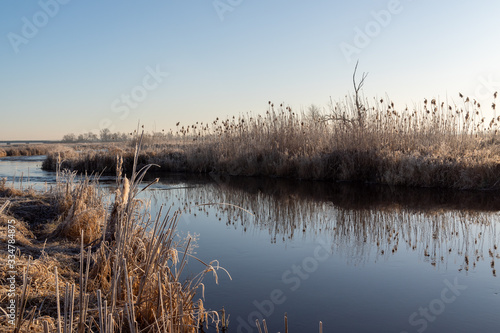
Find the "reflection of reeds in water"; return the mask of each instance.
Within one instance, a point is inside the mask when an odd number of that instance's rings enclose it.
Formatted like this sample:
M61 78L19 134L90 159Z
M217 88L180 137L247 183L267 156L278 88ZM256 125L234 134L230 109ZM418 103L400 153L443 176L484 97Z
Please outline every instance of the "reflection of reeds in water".
M497 246L500 235L497 226L500 218L493 208L496 200L490 193L460 193L445 200L447 193L428 195L416 192L385 188L364 188L364 192L341 185L337 190L331 186L323 192L319 183L309 183L304 186L270 181L260 182L255 179L240 182L217 182L167 191L170 199L179 200L178 204L191 214L197 211L207 215L212 214L224 223L249 231L268 232L272 243L296 237L327 237L332 245L332 251L344 254L349 261L356 264L374 260L381 260L402 250L417 253L420 259L434 266L444 266L456 265L457 269L468 271L474 269L479 262L488 260L495 276L494 261L500 257ZM229 203L252 211L253 216L238 208L215 205L216 209L195 205L221 202ZM462 201L464 210L458 209ZM373 195L366 200L366 193ZM490 195L492 203L486 199ZM391 192L396 198L390 197Z
M498 256L496 249L498 234L496 226L499 218L481 213L452 211L444 212L413 212L403 209L395 209L391 211L378 211L374 210L360 211L350 211L340 210L336 218L333 236L333 243L348 253L351 258L364 259L357 256L371 255L370 251L375 249L375 255L377 259L397 252L401 249L416 251L419 257L435 266L451 264L459 264L459 270L463 269L467 271L476 267L477 262L488 259L489 255Z

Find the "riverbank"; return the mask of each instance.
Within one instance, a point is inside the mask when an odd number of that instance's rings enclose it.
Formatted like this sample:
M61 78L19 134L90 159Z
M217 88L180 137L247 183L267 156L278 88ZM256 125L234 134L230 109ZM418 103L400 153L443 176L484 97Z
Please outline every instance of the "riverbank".
M36 156L47 155L53 152L57 152L70 150L79 151L89 149L93 149L98 150L103 149L102 146L106 147L110 144L96 142L98 143L63 143L65 144L57 143L33 144L17 144L5 146L0 146L0 157Z
M13 156L28 156L45 155L53 149L57 149L55 145L51 144L21 144L23 145L7 146L0 146L0 157Z
M439 104L434 100L425 104L422 111L411 110L396 111L392 103L376 101L374 107L359 108L351 104L336 104L328 115L296 113L289 107L270 105L265 115L254 116L250 114L221 120L217 119L208 124L198 123L188 126L179 125L172 139L151 141L139 157L140 164L156 164L165 172L213 173L246 176L259 176L331 181L336 182L343 181L386 184L400 186L487 190L500 188L500 141L497 135L499 119L485 120L479 105L466 99L462 107ZM43 166L44 170L56 170L59 160L61 167L85 173L114 172L117 154L123 157L126 172L130 172L133 160L133 149L129 143L121 143L97 151L92 149L57 151L50 152Z
M0 226L4 250L0 255L8 267L0 272L3 314L0 318L0 329L8 331L46 332L60 330L112 332L116 329L131 332L147 329L152 332L195 332L198 326L208 323L221 326L219 313L205 309L198 295L203 278L208 272L217 276L219 268L215 262L204 263L205 269L190 280L182 280L180 275L192 250L192 239L180 239L175 233L179 212L171 212L169 216L157 216L153 221L144 218L144 203L136 198L145 170L141 173L134 173L130 180L117 175L117 188L109 210L103 193L96 180L87 178L77 183L70 174L58 176L59 182L49 191L20 190L7 186L5 180L0 182Z

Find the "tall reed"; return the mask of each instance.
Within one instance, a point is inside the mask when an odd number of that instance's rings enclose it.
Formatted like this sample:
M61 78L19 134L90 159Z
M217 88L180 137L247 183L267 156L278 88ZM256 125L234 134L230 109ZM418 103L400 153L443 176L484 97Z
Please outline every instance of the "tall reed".
M217 118L211 123L196 123L188 126L179 124L167 141L163 141L166 137L150 136L158 140L139 156L141 164L153 163L161 166L161 170L202 173L213 173L250 176L266 176L337 181L349 181L372 182L397 185L467 189L500 189L500 145L497 135L500 118L485 119L480 104L461 95L462 105L450 105L435 99L425 100L421 109L397 108L394 103L384 99L362 100L357 96L337 102L331 101L327 112L315 108L298 112L283 104L276 106L270 101L266 113L254 115L250 113L222 120ZM108 165L113 165L113 153L85 151L65 158L64 167L82 172L101 171ZM123 155L128 173L133 160L131 149L124 148ZM55 159L52 153L44 164L46 169L53 169Z

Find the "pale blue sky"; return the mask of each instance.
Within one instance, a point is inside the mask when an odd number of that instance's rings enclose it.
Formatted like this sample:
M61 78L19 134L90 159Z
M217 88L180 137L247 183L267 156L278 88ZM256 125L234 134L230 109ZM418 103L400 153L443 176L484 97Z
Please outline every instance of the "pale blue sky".
M184 0L113 1L49 0L33 1L3 0L0 5L0 139L59 139L66 133L80 133L108 126L114 131L129 132L135 128L139 119L149 131L174 128L177 121L186 124L249 112L258 113L265 112L268 100L289 105L297 110L306 109L311 103L326 108L330 95L336 101L352 91L351 77L355 59L360 59L360 71L370 72L363 92L368 98L387 94L399 105L420 103L424 97L457 100L459 91L490 105L493 90L500 90L500 3L496 1L430 1L422 0L360 1L222 0L218 1ZM349 63L340 46L348 44L356 49ZM358 36L360 30L369 32L368 40Z

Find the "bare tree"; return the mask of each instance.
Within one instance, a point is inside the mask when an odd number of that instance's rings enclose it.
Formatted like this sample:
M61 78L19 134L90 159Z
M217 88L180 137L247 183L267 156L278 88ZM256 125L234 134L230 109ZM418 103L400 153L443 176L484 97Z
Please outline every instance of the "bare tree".
M70 133L65 135L64 135L62 139L63 142L76 142L77 140L77 138L75 134L74 133Z
M111 141L113 136L109 128L103 128L105 129L101 129L100 134L100 140L104 142Z
M323 118L321 114L321 109L317 106L313 104L312 104L308 107L307 118L308 118L314 122L316 122L322 119Z
M356 84L356 76L359 60L356 63L353 74L354 98L356 116L354 118L351 114L346 114L345 109L342 105L334 104L330 96L330 104L331 114L324 117L322 117L322 121L339 121L343 123L343 125L347 125L351 126L357 123L360 128L364 128L365 124L366 112L367 111L361 101L360 92L364 84L366 78L368 74L363 72L360 82Z

